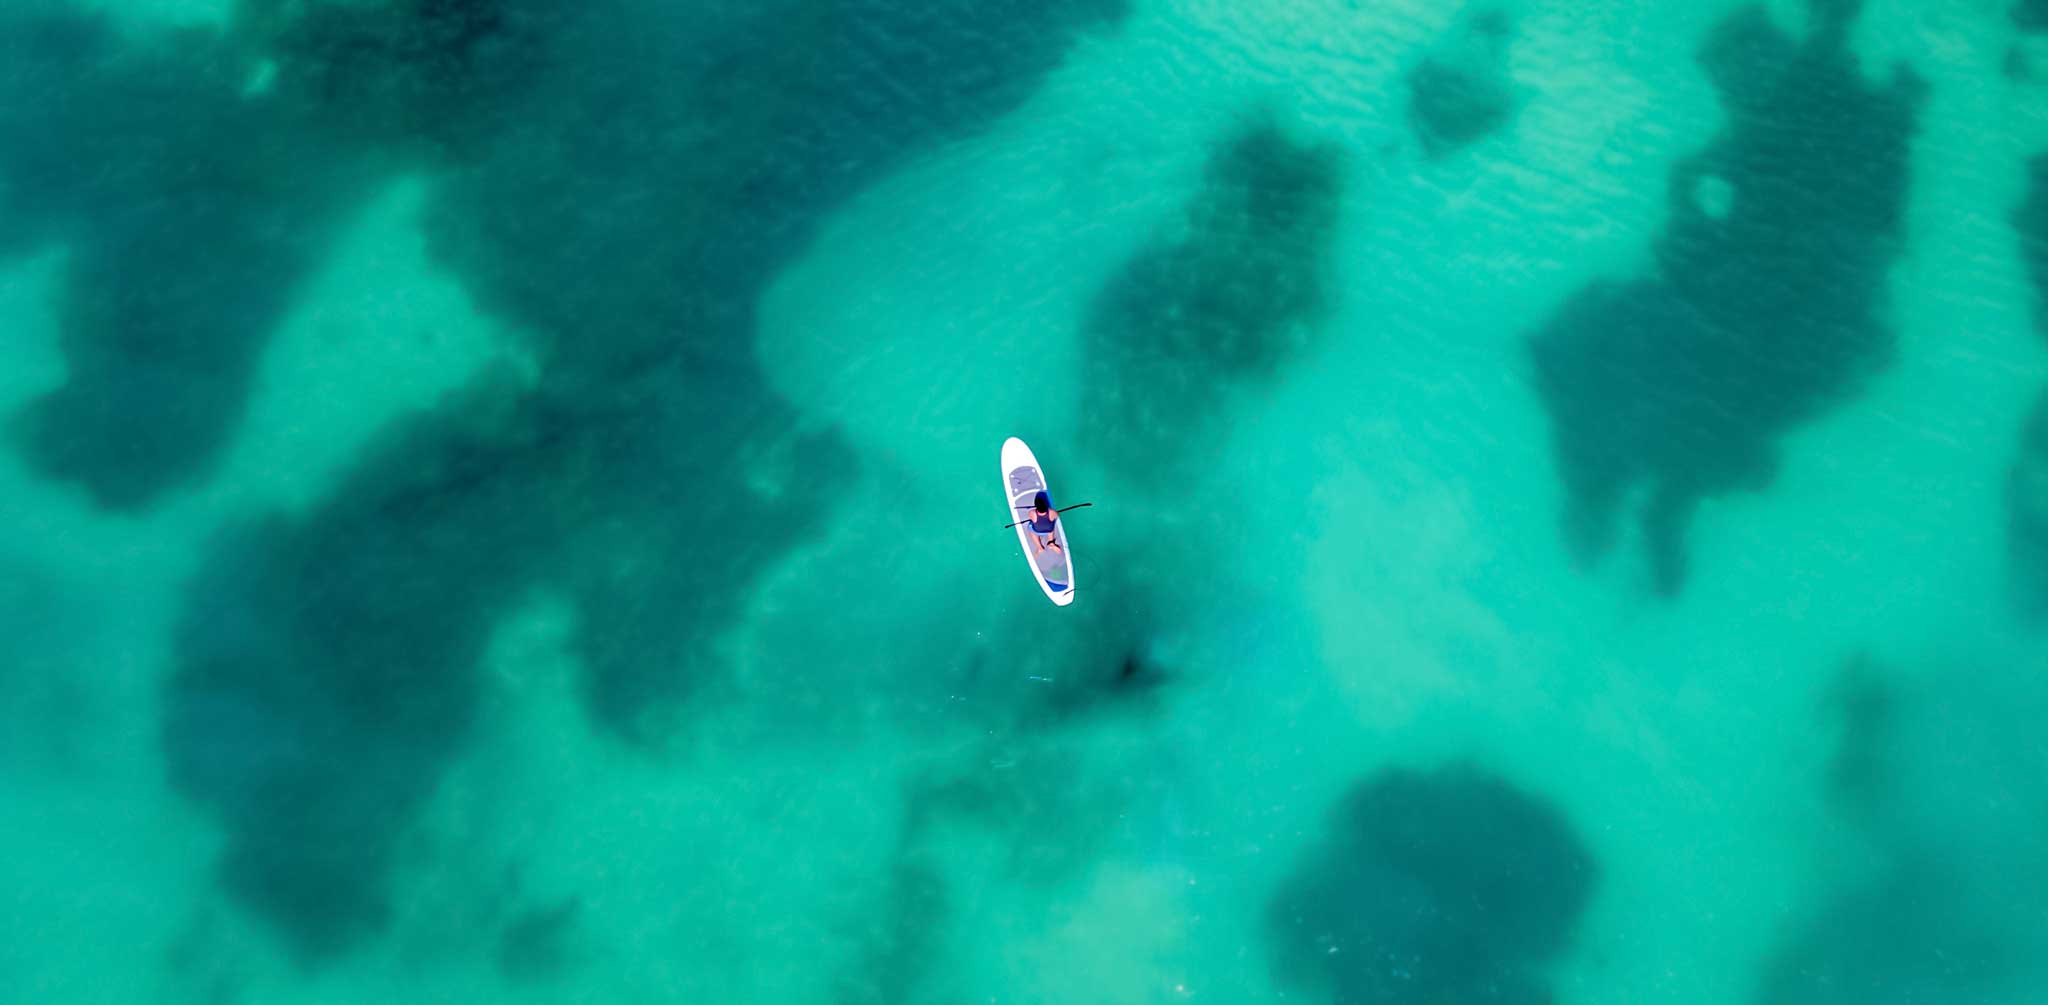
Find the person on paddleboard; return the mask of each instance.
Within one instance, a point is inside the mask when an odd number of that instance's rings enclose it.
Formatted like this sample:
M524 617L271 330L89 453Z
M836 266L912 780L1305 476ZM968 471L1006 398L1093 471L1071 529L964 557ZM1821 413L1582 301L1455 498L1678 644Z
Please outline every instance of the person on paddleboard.
M1029 523L1030 528L1037 537L1038 550L1042 552L1048 548L1055 550L1062 550L1054 536L1059 515L1051 509L1048 493L1040 491L1033 496L1033 516Z

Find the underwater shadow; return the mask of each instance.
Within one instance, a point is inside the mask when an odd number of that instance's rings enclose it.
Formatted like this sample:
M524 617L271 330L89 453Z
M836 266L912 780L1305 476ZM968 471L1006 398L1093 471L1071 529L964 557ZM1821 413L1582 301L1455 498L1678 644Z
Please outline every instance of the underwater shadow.
M1668 184L1669 221L1654 247L1655 273L1629 283L1594 282L1572 297L1528 343L1537 389L1551 420L1555 458L1569 497L1563 529L1582 565L1606 553L1638 487L1644 496L1638 515L1657 593L1678 594L1687 576L1686 531L1698 503L1713 496L1767 488L1778 465L1776 439L1851 398L1892 357L1894 336L1883 318L1888 271L1899 249L1914 123L1925 88L1908 70L1897 70L1885 86L1867 86L1847 38L1859 0L1814 2L1815 26L1803 42L1789 38L1757 7L1738 12L1716 27L1700 55L1728 114L1728 126L1707 148L1675 165Z

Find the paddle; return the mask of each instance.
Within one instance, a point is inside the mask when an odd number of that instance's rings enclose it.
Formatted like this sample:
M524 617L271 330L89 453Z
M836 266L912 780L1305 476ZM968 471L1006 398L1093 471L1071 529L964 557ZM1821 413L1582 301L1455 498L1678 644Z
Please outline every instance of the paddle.
M1071 505L1052 511L1056 513L1061 513L1074 509L1092 506L1092 502L1083 502L1085 503ZM1008 529L1030 521L1018 521L1005 526L1003 529ZM1018 509L1029 509L1032 507L1026 506L1012 507Z

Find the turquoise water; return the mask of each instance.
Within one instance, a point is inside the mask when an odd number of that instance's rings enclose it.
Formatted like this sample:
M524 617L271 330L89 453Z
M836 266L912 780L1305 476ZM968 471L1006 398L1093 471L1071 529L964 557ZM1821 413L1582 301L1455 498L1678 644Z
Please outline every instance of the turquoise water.
M0 518L0 903L0 997L39 1001L1470 1002L2035 1003L2048 991L2048 12L2041 3L1056 0L582 0L16 0L0 17ZM1045 603L1007 530L996 456L1011 434L1036 449L1068 520L1081 592L1069 609Z

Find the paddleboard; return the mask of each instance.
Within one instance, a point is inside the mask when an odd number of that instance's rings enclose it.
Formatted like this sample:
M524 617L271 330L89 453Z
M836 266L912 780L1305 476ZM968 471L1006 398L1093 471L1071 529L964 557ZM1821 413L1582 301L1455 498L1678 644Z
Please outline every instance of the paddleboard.
M1012 436L1002 445L1001 460L1006 495L1011 507L1011 520L1022 520L1016 528L1026 561L1041 589L1056 606L1068 606L1074 600L1074 581L1071 556L1065 532L1066 519L1063 515L1055 521L1055 529L1049 539L1059 546L1040 549L1039 542L1044 539L1030 528L1034 497L1040 491L1051 493L1035 455L1021 439ZM1054 498L1051 505L1057 510L1059 502Z

